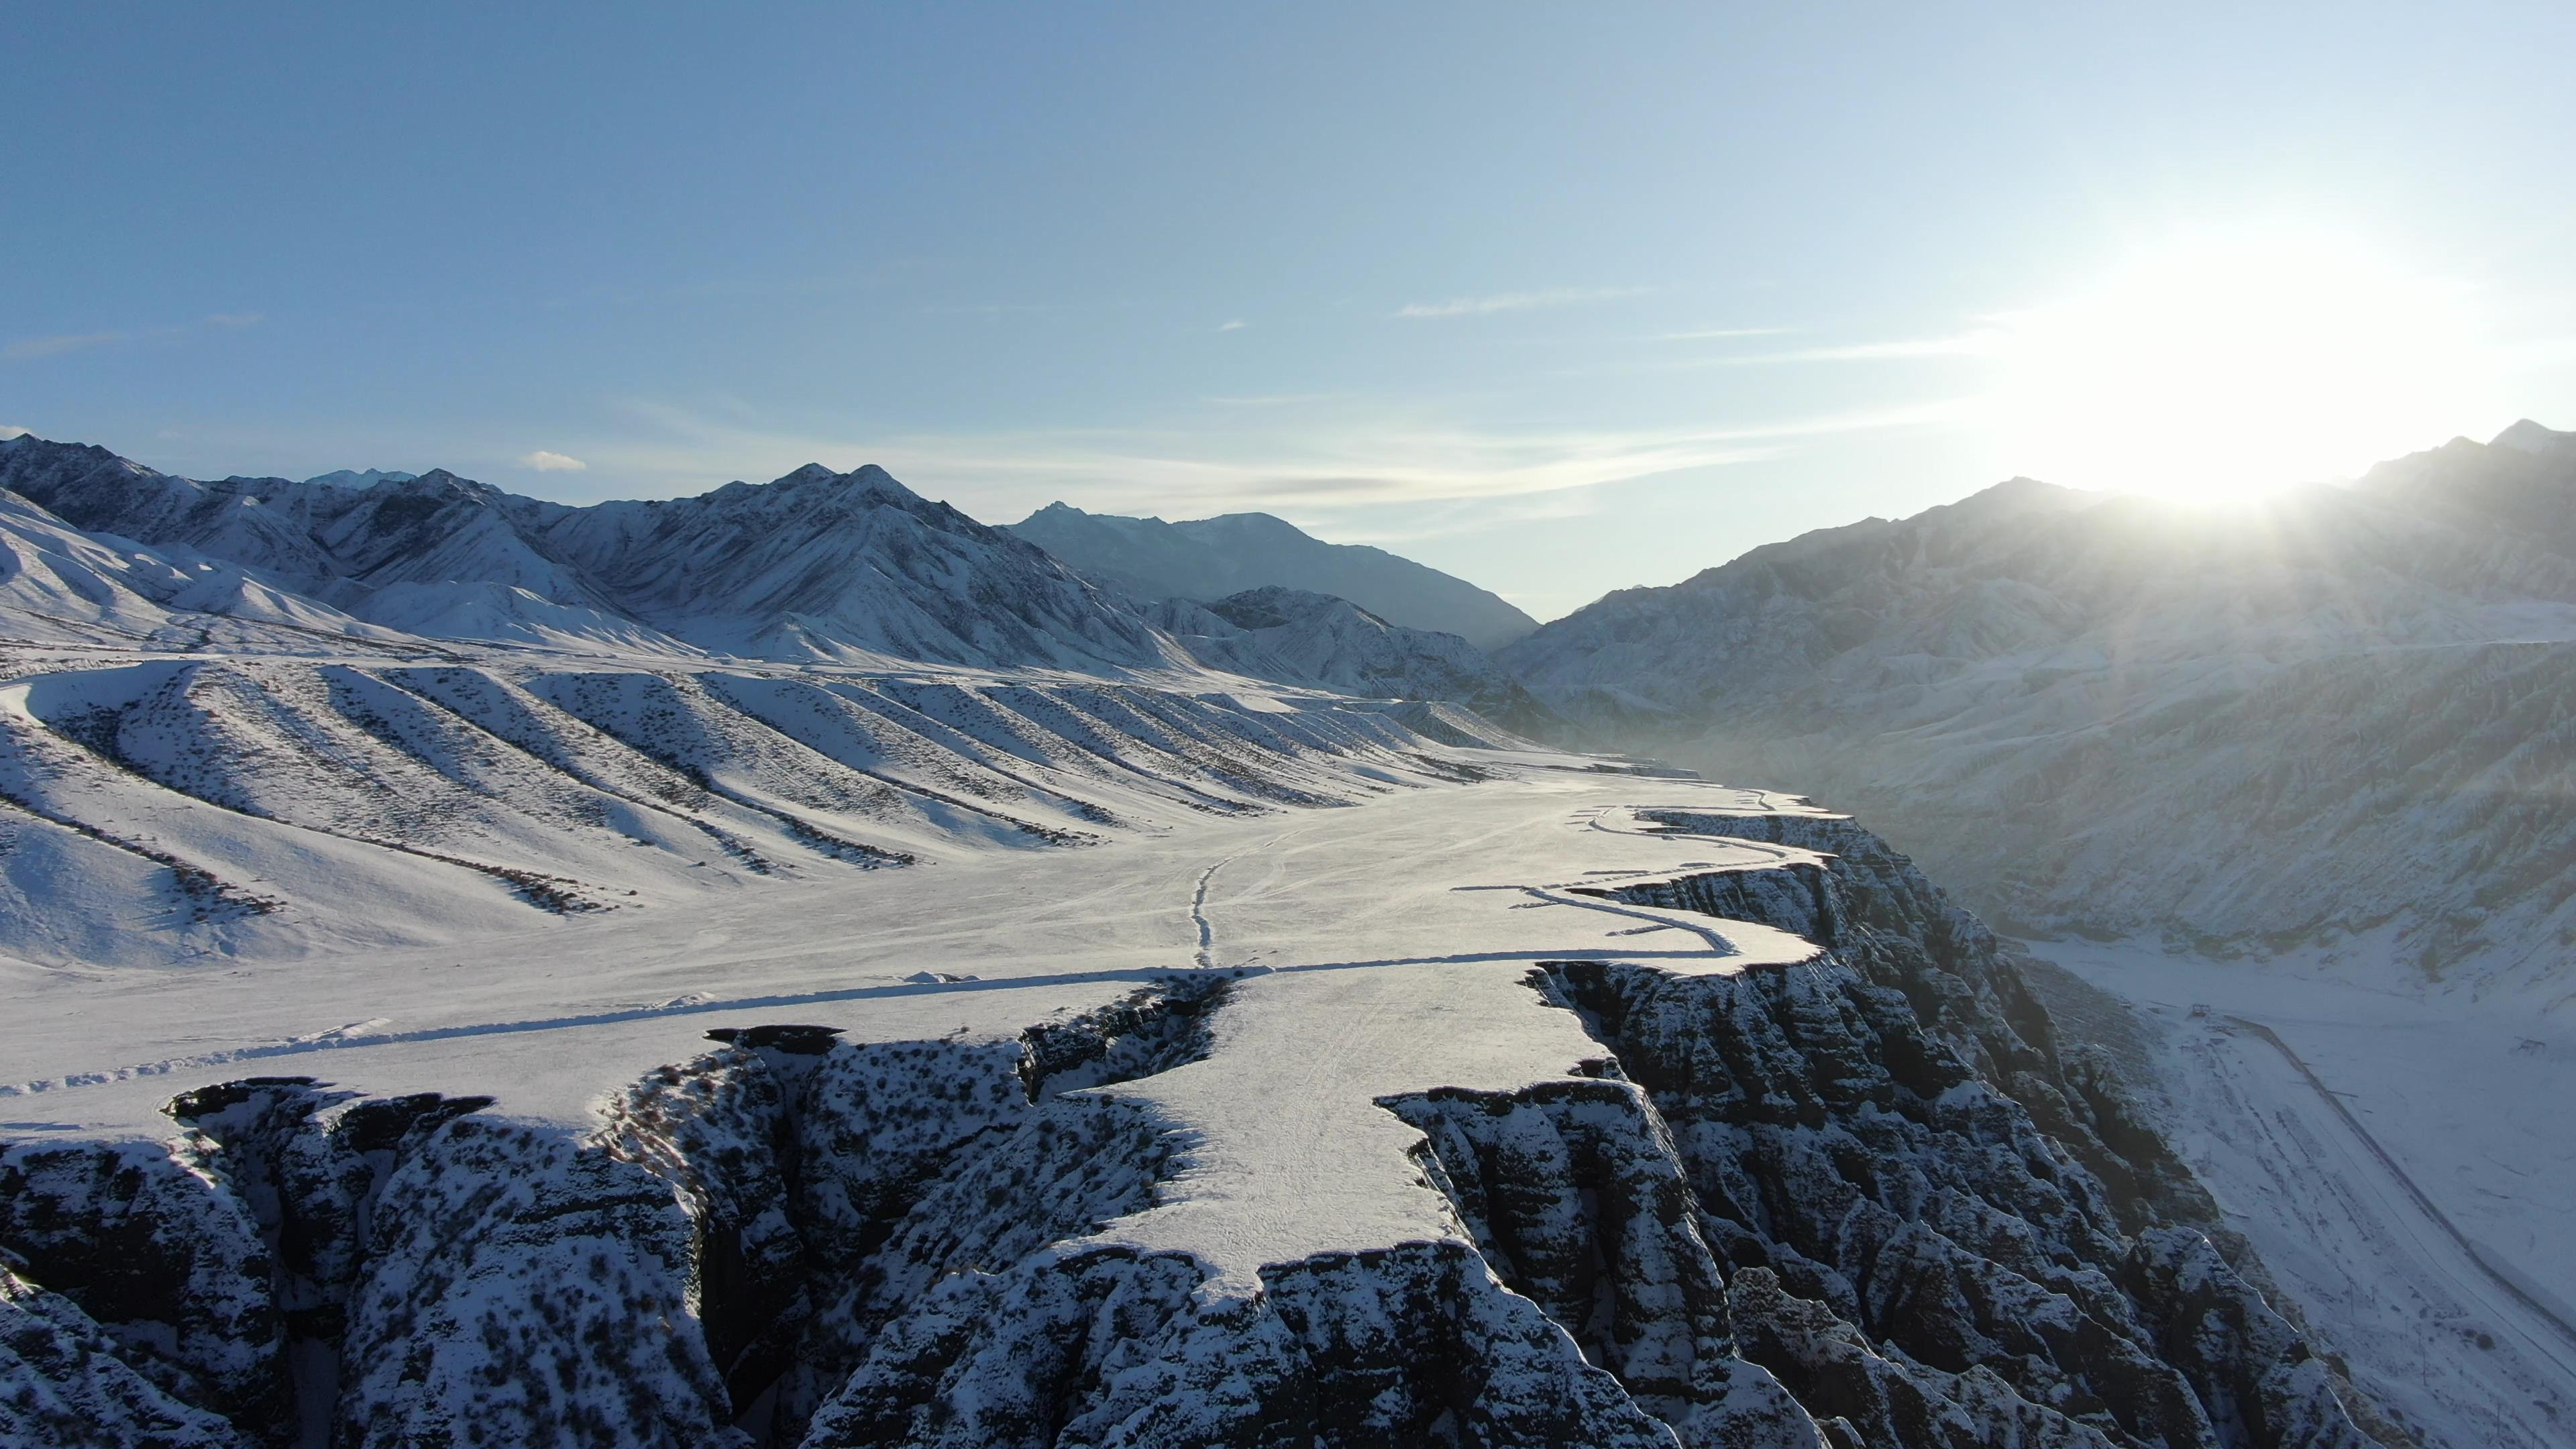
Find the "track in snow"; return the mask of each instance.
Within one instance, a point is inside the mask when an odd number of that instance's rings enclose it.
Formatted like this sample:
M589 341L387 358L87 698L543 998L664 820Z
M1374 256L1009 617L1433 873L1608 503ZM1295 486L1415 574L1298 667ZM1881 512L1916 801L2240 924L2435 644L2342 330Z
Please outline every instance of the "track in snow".
M0 1083L0 1097L19 1097L137 1078L196 1071L247 1061L325 1051L572 1029L662 1018L943 993L1010 990L1067 985L1091 981L1132 981L1146 983L1167 978L1170 972L1136 969L1031 975L989 980L971 978L729 998L702 998L657 1005L533 1019L468 1024L393 1032L364 1032L365 1022L281 1041L29 1082Z
M1205 909L1210 885L1217 872L1236 857L1228 856L1210 865L1198 876L1190 909L1191 917L1195 927L1197 940L1195 956L1196 965L1202 969L1213 968L1213 930Z
M2576 1361L2566 1356L2566 1349L2576 1349L2576 1326L2530 1293L2492 1263L2490 1253L2469 1238L2423 1190L2341 1099L2291 1046L2268 1025L2231 1014L2223 1020L2254 1035L2276 1049L2396 1185L2421 1216L2446 1236L2487 1285L2502 1292L2541 1333L2524 1332L2534 1348L2562 1369L2576 1376Z

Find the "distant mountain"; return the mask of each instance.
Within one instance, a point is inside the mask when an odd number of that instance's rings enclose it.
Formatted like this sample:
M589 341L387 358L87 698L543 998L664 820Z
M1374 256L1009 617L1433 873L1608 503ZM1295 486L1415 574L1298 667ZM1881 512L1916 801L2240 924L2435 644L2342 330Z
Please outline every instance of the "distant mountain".
M1525 734L1547 736L1562 728L1554 713L1458 635L1396 626L1346 600L1312 592L1272 587L1245 591L1202 606L1180 598L1153 605L1153 620L1206 665L1239 673L1366 696L1464 703L1488 720Z
M1533 631L1536 621L1498 596L1455 577L1374 547L1323 543L1271 514L1248 513L1181 522L1091 514L1059 501L1009 528L1090 576L1112 582L1144 599L1181 598L1204 602L1263 587L1283 587L1343 598L1398 626L1457 634L1480 649L1493 650Z
M2476 959L2490 976L2546 977L2565 971L2564 941L2576 933L2576 650L2576 436L2521 423L2486 446L2466 440L2379 467L2359 483L2216 507L2075 492L2021 479L1899 522L1874 519L1760 549L1673 587L1619 591L1500 652L1496 661L1600 741L1653 750L1727 778L1791 779L1832 805L1863 811L1988 912L2034 927L2318 947L2402 981Z
M384 482L408 482L419 476L411 473L370 469L366 470L341 469L306 479L307 483L342 487L365 488Z
M508 494L442 470L358 488L266 477L203 482L167 475L94 447L28 437L0 444L0 483L80 528L187 548L255 570L288 588L349 613L521 643L540 636L641 648L664 636L685 648L782 661L895 659L980 666L1134 669L1186 664L1186 657L1139 617L1030 543L919 497L874 466L839 475L813 464L764 487L738 483L695 498L576 507Z
M1184 600L1147 602L1084 578L1035 544L919 497L874 466L839 475L814 464L767 485L736 483L695 498L576 507L511 495L442 470L354 483L246 477L204 482L167 475L98 448L26 438L0 443L0 547L23 561L0 584L0 605L19 604L13 636L44 642L185 642L260 627L261 649L306 653L340 639L435 648L433 638L579 654L1060 669L1093 674L1217 669L1264 680L1384 698L1468 704L1510 729L1537 731L1555 723L1544 707L1458 636L1397 626L1340 599L1276 588L1224 599L1214 611Z

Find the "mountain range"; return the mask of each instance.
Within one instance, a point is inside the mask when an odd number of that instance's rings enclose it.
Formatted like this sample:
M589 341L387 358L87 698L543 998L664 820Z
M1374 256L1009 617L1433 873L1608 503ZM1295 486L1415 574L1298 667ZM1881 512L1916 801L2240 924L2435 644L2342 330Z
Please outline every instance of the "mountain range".
M1675 586L1614 593L1499 652L1499 662L1589 734L1735 778L1795 779L1870 817L1986 912L2032 929L2157 936L2224 949L2314 948L2343 959L2352 973L2401 986L2460 971L2483 985L2565 983L2564 943L2576 929L2576 625L2576 437L2523 422L2485 445L2464 439L2380 466L2358 481L2225 506L2084 493L2021 478L1901 521L1873 519L1767 546Z
M29 593L26 622L106 639L263 628L264 647L306 649L328 637L465 641L661 657L1060 670L1156 677L1215 669L1274 682L1490 707L1513 728L1545 728L1548 713L1456 636L1399 626L1327 595L1271 590L1257 604L1148 602L1086 579L1033 543L920 497L874 466L839 475L812 464L766 485L735 483L696 498L572 506L509 494L447 472L198 481L165 474L97 448L21 436L0 446L1 529L19 530L21 563L0 586ZM74 588L37 559L75 559L100 580Z

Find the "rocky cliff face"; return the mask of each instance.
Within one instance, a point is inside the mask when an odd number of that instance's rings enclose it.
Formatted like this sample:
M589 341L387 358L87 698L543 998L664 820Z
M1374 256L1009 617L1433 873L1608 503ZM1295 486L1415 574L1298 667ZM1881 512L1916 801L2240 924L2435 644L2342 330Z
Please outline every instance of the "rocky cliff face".
M1671 817L1691 829L1831 852L1829 863L1600 885L1602 895L1794 930L1819 948L1804 965L1719 975L1598 961L1537 963L1530 987L1580 1019L1601 1050L1578 1074L1503 1091L1440 1088L1379 1103L1420 1131L1419 1170L1455 1209L1449 1234L1267 1267L1253 1292L1220 1292L1187 1254L1139 1252L1099 1230L1172 1192L1197 1143L1119 1087L1204 1054L1231 976L1188 972L1104 1010L1035 1025L1016 1042L841 1043L827 1027L740 1029L615 1095L584 1137L487 1118L471 1097L352 1101L307 1078L251 1079L181 1095L173 1146L18 1143L1 1155L0 1438L107 1444L1157 1445L2115 1446L2364 1446L2347 1388L2260 1292L2260 1267L2212 1246L2210 1204L2092 1060L2063 1051L1994 939L1876 840L1839 820Z

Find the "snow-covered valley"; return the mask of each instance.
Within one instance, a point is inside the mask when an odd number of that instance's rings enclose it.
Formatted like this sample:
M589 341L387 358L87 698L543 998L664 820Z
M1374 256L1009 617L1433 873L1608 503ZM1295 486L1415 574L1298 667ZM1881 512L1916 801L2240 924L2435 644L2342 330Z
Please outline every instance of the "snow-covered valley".
M1504 726L1563 723L1464 642L1283 586L1141 604L873 471L809 471L673 503L566 510L437 473L334 482L175 479L96 451L17 439L0 462L62 513L0 494L9 625L0 730L0 1438L107 1444L1131 1445L2352 1446L2548 1433L2557 1361L2450 1358L2391 1395L2386 1305L2338 1290L2305 1239L2287 1136L2235 1133L2279 1107L2252 1072L2180 1072L2142 1030L2063 1036L2007 948L1876 836L1797 795L1536 745ZM2564 1265L2501 1209L2466 1214L2543 1296ZM2393 1248L2389 1271L2445 1326L2495 1308ZM2533 1403L2478 1420L2481 1393Z
M1259 1424L1334 1443L2214 1442L2213 1415L2254 1423L2252 1443L2358 1443L2323 1364L2198 1240L2193 1192L2049 1038L1982 934L1846 825L1764 792L1602 771L1594 760L1415 739L1420 771L1375 800L1192 811L1076 849L978 850L606 913L526 911L517 932L462 917L442 943L136 964L15 962L0 1237L11 1245L18 1423L104 1425L105 1442L441 1442L1264 1443ZM2203 1311L2236 1323L2223 1349L2170 1336Z

